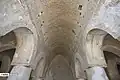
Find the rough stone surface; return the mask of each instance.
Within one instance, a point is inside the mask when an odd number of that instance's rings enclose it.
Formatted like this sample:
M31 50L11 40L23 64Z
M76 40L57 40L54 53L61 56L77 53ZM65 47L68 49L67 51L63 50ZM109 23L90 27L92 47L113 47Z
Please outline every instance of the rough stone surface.
M120 36L120 0L1 0L0 3L0 52L4 52L8 50L16 49L12 54L6 53L8 57L5 58L6 62L9 58L11 61L5 65L11 66L17 66L28 67L32 69L30 77L26 75L27 79L29 77L30 80L41 80L50 78L52 80L65 80L71 80L69 79L76 80L74 79L80 80L84 79L92 80L86 74L86 69L93 68L97 66L103 69L107 67L106 73L109 79L113 77L108 72L115 71L113 68L109 67L109 63L113 62L114 62L117 67L116 72L111 72L111 74L117 73L117 76L120 69L116 62L116 57L113 59L108 56L106 59L104 51L110 52L116 55L119 60L120 54L120 48L119 44ZM56 74L54 78L48 75L51 71ZM7 66L8 71L12 72L14 68L9 69ZM4 56L0 54L0 59L4 58ZM56 67L58 64L61 68L57 69ZM0 67L4 63L0 62ZM90 70L89 74L91 75L93 74ZM107 62L110 58L110 60L108 64ZM57 57L58 55L63 57ZM16 71L20 71L17 68Z

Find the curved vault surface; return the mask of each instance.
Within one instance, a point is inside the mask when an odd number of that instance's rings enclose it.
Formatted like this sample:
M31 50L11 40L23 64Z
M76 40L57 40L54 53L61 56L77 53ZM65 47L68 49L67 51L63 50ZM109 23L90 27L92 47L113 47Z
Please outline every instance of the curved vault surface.
M115 44L116 40L108 42L108 40L104 40L106 34L110 34L113 38L113 39L117 39L120 40L119 38L120 34L119 22L120 18L120 12L119 11L120 7L119 0L10 0L12 1L7 0L3 0L1 1L0 2L0 31L0 36L4 38L7 33L11 31L13 31L17 39L16 43L13 43L16 45L11 45L15 48L17 48L14 55L13 60L14 64L11 64L14 66L11 72L11 74L15 72L22 72L20 73L22 77L18 76L10 76L8 80L14 79L16 77L23 80L30 79L34 80L33 78L35 78L35 80L41 79L46 79L50 78L54 80L51 76L52 75L57 80L61 79L59 78L63 78L66 80L75 80L75 78L79 80L82 80L87 78L88 80L92 80L92 76L94 76L94 73L97 73L97 69L99 69L104 72L97 76L102 77L101 75L107 76L106 75L104 69L106 67L107 67L103 52L105 50L113 52L119 56L119 48L120 47ZM25 27L30 30L30 33L23 29L18 29L21 27ZM18 60L18 58L14 58L19 51ZM5 49L0 50L3 51L10 48L9 46ZM3 49L5 45L1 45ZM61 77L61 75L63 75L66 77ZM34 43L32 44L30 46L30 43ZM84 70L85 72L86 70L86 76L85 74ZM61 74L59 74L63 72L65 73ZM94 31L94 29L98 29ZM28 40L31 39L32 41ZM25 78L23 77L26 76Z

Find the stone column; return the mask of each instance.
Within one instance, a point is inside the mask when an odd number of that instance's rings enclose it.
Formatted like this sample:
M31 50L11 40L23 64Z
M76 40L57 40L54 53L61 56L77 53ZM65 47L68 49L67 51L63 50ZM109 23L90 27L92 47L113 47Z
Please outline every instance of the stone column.
M109 80L104 70L104 68L96 66L94 67L93 67L86 69L87 77L88 80Z
M31 71L32 69L27 67L21 66L14 66L11 72L10 71L10 75L7 80L29 80Z

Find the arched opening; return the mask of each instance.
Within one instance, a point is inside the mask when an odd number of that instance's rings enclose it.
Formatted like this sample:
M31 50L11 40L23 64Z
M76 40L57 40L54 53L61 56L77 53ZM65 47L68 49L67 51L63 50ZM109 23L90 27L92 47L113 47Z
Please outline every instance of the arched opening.
M107 65L107 69L106 67L105 70L110 80L120 80L120 73L119 75L120 69L119 71L120 67L120 57L119 57L113 53L111 52L104 51L104 53Z
M0 73L10 73L11 69L12 71L13 66L11 64L16 50L16 46L17 42L15 34L12 30L11 32L10 32L5 35L0 37ZM6 80L6 77L0 77L0 80Z
M33 64L34 60L34 59L36 52L34 49L35 49L35 45L36 45L34 41L34 39L36 39L31 31L32 30L30 30L27 28L22 27L20 28L15 29L0 37L0 72L4 73L9 72L11 74L13 73L11 72L18 71L19 73L19 69L16 68L16 66L20 65L25 67L25 66L29 66L32 67L31 65L35 65ZM31 67L27 69L30 69L30 71L28 74L29 75L31 71ZM14 76L12 75L7 78ZM25 73L21 73L22 75ZM18 76L20 75L16 76L16 77L20 77ZM27 76L28 78L31 76ZM3 79L2 77L0 80ZM24 72L24 67L23 70ZM26 69L28 68L27 67L26 68Z
M17 43L16 46L16 52L13 59L12 64L13 65L14 65L18 64L19 66L19 64L22 65L29 66L34 64L32 64L34 59L34 58L36 55L35 56L36 50L34 50L36 45L35 40L36 39L33 34L33 33L30 29L22 27L20 28L16 28L18 29L13 30L16 36Z
M74 76L71 74L73 74L71 68L69 66L69 62L65 59L66 58L61 55L57 55L52 61L50 65L46 75L45 80L75 80Z
M96 66L100 66L104 67L108 77L111 80L120 80L120 73L119 75L120 70L119 72L120 66L119 62L120 60L120 41L119 41L112 37L113 36L105 31L98 29L93 29L95 30L91 30L88 34L87 38L87 42L86 46L87 44L88 59L90 59L92 61L89 66L90 67L94 65Z
M49 80L49 79L52 80L53 79L52 76L49 75L49 72L53 71L52 72L57 74L57 76L55 75L53 76L57 78L57 79L58 80L58 77L60 79L61 79L63 78L59 76L62 76L64 74L64 76L68 77L67 78L67 80L69 80L69 79L68 76L69 73L70 77L72 77L70 80L73 79L71 80L75 80L75 76L73 75L75 75L72 70L72 69L76 69L70 66L73 66L72 61L74 60L69 58L71 58L70 54L69 56L65 55L63 55L64 53L63 51L63 54L55 54L54 52L52 55L50 51L49 54L47 56L43 57L41 57L38 64L37 63L37 67L34 72L32 72L30 80L42 79ZM68 73L64 73L62 75L62 73L60 70L60 74L59 71L56 71L60 69L58 68L55 69L57 70L53 70L57 65L61 67L59 68L65 68ZM57 64L60 63L57 61L60 61L61 64ZM62 79L65 80L64 79L66 80L66 78Z
M11 63L16 49L14 48L15 49L11 49L0 52L0 71L1 73L5 73L6 71L6 73L11 71L12 67Z
M108 35L105 36L103 43L103 47L102 50L103 48L105 58L107 65L106 71L108 76L110 80L120 80L120 41L118 41L118 40L113 38L112 36L108 34Z

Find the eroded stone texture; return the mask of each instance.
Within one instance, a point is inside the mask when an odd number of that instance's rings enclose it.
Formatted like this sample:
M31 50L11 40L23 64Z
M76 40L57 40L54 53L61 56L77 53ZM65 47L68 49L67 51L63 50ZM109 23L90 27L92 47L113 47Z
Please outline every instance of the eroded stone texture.
M15 68L15 66L24 68L28 69L28 73L30 76L24 74L24 72L20 74L23 75L18 79L22 80L26 78L32 80L44 80L42 79L49 80L47 79L54 80L87 80L85 79L92 80L97 80L96 78L92 79L92 77L87 75L98 76L98 74L101 78L101 75L97 73L94 74L92 73L96 67L100 68L100 72L104 71L105 76L109 76L108 78L114 78L113 75L111 77L107 72L112 74L117 73L118 76L120 68L116 63L116 58L110 58L109 63L106 63L109 59L105 57L105 51L114 53L119 59L120 55L120 48L119 44L120 36L120 27L119 29L120 23L120 0L1 0L0 3L0 52L3 52L10 49L10 50L14 49L15 51L10 56L10 61L8 66L14 66L10 69L10 73L19 72L19 69ZM116 72L111 72L110 69L113 69L109 65L111 62L115 63L114 67L117 66ZM9 80L16 79L18 76L12 76L12 79L9 76ZM57 74L51 77L52 73ZM1 59L3 58L3 54L0 58ZM60 69L55 67L60 66ZM86 73L86 69L89 71ZM60 55L63 57L58 57ZM1 66L3 64L0 64L0 68ZM9 56L9 53L6 54ZM8 67L5 68L8 69ZM103 69L108 69L106 70Z

